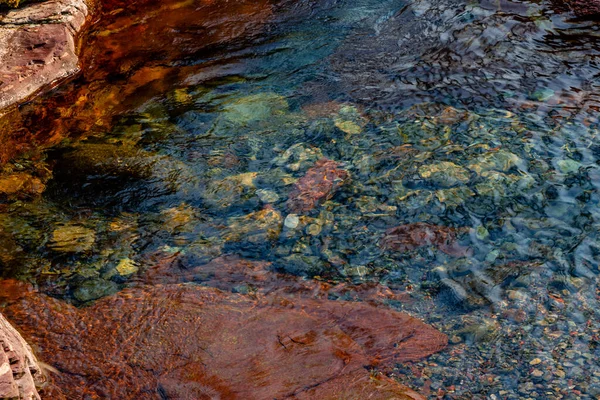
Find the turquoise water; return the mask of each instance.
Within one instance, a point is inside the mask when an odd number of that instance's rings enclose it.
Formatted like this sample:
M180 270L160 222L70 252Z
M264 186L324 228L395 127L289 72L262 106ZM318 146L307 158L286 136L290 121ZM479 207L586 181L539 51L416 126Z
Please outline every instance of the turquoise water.
M178 254L182 267L200 265L226 253L271 262L273 270L313 279L341 282L379 282L411 294L414 302L391 304L432 324L450 337L450 348L413 366L398 365L399 380L436 398L595 398L600 395L598 292L598 178L598 59L600 44L597 25L544 2L380 1L333 1L285 3L249 34L170 52L173 41L119 53L121 66L132 60L127 72L95 60L93 51L83 58L92 69L22 111L29 129L39 122L39 104L59 104L66 110L75 88L87 88L92 106L76 109L72 118L93 121L68 125L68 138L43 153L43 163L53 174L41 199L7 202L1 215L4 275L31 280L44 292L83 306L130 284L156 254ZM288 201L300 179L322 158L335 161L349 176L307 210L294 210ZM93 29L86 41L114 46L129 36L104 24ZM167 38L202 34L205 28L177 18ZM144 68L155 68L163 84L132 82ZM105 102L104 85L123 94ZM113 25L132 16L115 13ZM94 103L101 111L90 116Z

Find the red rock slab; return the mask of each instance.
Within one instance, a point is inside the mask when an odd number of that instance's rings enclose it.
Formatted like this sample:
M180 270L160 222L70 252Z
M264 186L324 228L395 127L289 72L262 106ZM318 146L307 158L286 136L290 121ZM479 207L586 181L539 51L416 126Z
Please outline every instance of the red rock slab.
M339 168L340 164L334 161L323 158L315 163L307 172L295 185L290 194L287 203L288 210L292 213L304 213L313 209L325 201L331 199L337 190L342 186L349 181L350 175L346 170Z
M470 252L470 248L458 245L458 239L459 235L465 232L466 228L455 228L418 222L404 225L388 229L381 240L380 245L382 249L400 252L405 252L417 249L426 246L433 246L445 253L452 256L467 256Z
M331 380L316 387L308 389L293 396L292 399L305 400L337 400L341 399L348 400L362 400L366 399L373 400L425 400L425 397L411 390L406 390L406 387L401 386L395 381L379 374L367 374L359 372L353 374L348 374L342 377Z
M138 399L171 398L275 399L296 396L300 398L338 398L344 392L352 394L346 398L383 398L393 392L400 398L420 398L415 392L392 381L372 382L365 366L418 359L441 349L447 344L446 336L429 326L402 313L361 303L296 298L292 299L276 295L251 297L221 292L217 289L187 284L170 284L128 289L98 302L92 307L79 309L55 299L31 292L5 307L6 316L20 328L24 335L37 349L39 357L60 371L42 395L54 399L93 398Z
M0 66L0 109L22 101L41 88L78 71L78 59L75 47L75 36L85 23L88 12L86 4L83 0L62 0L34 4L0 15L0 58L2 62Z

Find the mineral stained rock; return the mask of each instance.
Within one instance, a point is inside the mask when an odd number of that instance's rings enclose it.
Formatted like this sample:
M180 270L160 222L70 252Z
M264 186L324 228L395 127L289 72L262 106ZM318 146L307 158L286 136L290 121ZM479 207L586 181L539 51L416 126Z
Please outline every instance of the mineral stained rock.
M577 16L581 17L600 16L600 0L565 0L565 2L568 6Z
M54 0L28 6L0 14L0 67L0 115L2 109L23 100L44 86L71 75L78 70L78 59L75 47L75 37L86 21L88 10L84 0Z
M315 163L313 167L309 169L303 177L298 180L291 192L287 204L288 210L292 213L302 213L310 211L323 202L330 199L340 187L344 185L349 180L350 176L348 172L343 169L339 168L339 164L334 161L323 158Z
M40 399L36 387L42 385L46 379L39 364L30 347L21 336L0 313L0 399L20 399L27 400Z
M465 229L447 227L418 222L404 225L388 229L380 242L380 246L385 250L404 252L414 250L426 246L432 246L449 255L456 256L464 256L469 254L470 249L459 244L458 239L459 235L465 231Z
M416 360L443 349L447 343L447 336L411 316L371 302L336 301L317 294L328 285L303 287L302 280L290 277L286 287L282 276L268 271L268 263L255 263L234 258L221 258L207 267L206 275L224 283L224 288L242 280L251 280L264 288L250 295L236 294L190 283L142 284L105 298L86 308L79 309L55 299L23 289L21 284L5 281L0 285L9 300L4 312L23 330L25 336L41 350L39 356L60 371L41 395L54 399L68 399L76 397L134 399L169 398L198 398L263 399L267 398L372 399L424 399L419 394L384 376L366 369L392 367L394 363ZM203 267L179 267L163 260L162 265L151 271L151 281L183 281L192 278L185 271L198 275ZM365 292L378 297L385 293L369 289ZM173 275L162 276L169 269L177 270ZM279 290L270 285L277 279Z

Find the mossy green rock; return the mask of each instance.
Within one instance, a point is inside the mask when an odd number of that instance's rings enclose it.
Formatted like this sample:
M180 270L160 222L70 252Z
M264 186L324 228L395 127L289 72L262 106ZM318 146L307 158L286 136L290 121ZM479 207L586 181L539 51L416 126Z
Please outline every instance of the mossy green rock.
M261 121L270 122L271 118L283 115L287 113L289 109L287 101L284 97L274 93L260 93L244 97L225 105L218 123L223 123L230 125L241 127L245 127Z
M101 279L95 279L91 280L88 280L84 282L74 291L73 295L78 301L82 302L86 302L94 300L116 293L118 289L118 285L114 282Z

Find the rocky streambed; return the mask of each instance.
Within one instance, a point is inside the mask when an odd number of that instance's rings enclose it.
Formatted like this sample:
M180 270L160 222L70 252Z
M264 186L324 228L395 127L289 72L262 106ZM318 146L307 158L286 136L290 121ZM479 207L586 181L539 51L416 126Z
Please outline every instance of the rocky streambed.
M80 72L53 89L52 82L76 70L73 35L85 20L85 8L50 1L3 14L7 43L26 43L27 53L9 52L6 79L22 84L20 95L4 97L9 104L43 87L52 90L6 110L0 124L0 247L2 311L49 367L27 364L43 398L262 398L593 398L600 393L598 302L598 143L596 59L600 52L591 5L539 3L494 2L358 1L295 1L105 2L98 21L81 37ZM20 365L17 361L6 378L13 394ZM56 41L31 39L49 29ZM20 85L0 85L6 94ZM42 368L49 382L40 386Z

